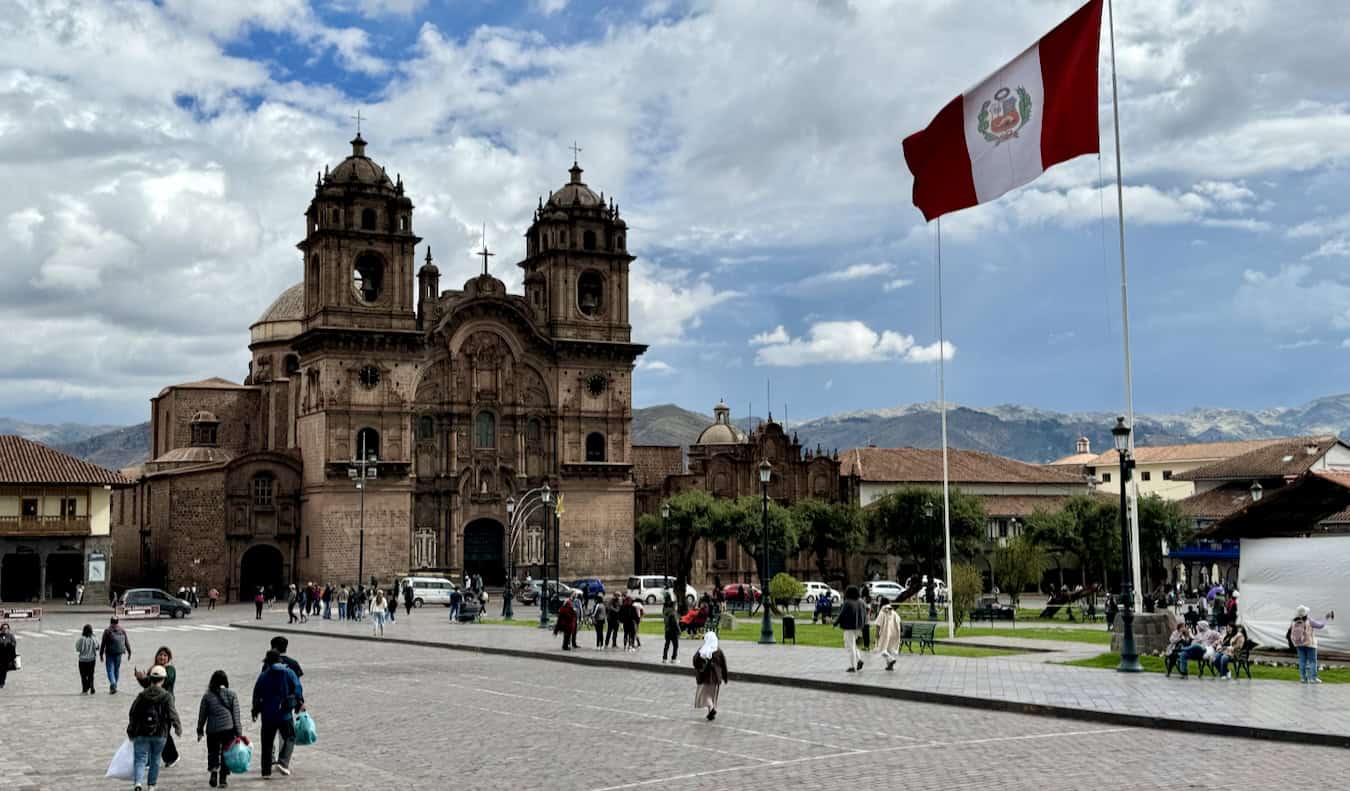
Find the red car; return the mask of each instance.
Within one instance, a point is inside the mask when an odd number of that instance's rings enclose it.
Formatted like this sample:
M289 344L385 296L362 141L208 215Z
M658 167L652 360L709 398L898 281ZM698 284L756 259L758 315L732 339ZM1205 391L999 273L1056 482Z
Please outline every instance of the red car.
M740 583L731 583L723 586L723 595L725 602L746 600L743 596L742 590L748 591L749 600L757 602L761 599L761 591L757 586Z

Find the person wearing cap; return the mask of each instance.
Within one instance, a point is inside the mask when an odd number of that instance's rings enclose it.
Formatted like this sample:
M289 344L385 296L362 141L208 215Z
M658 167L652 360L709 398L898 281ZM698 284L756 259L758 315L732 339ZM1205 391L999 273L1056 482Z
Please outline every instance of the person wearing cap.
M135 698L129 712L126 732L134 747L133 778L135 791L154 791L158 777L160 760L170 729L181 738L182 730L172 695L163 688L167 673L162 665L154 665L146 676L149 685Z
M282 744L274 762L281 775L291 775L290 764L295 742L293 714L304 709L304 692L299 678L282 660L279 652L274 649L266 652L263 671L259 674L253 690L251 715L255 722L262 716L262 778L270 778L273 766L273 749L278 733L282 738Z
M121 663L124 657L129 660L132 654L129 638L126 632L120 625L118 617L114 616L110 620L110 625L103 631L98 653L100 658L105 664L105 669L109 684L109 694L116 694L120 671Z
M1310 618L1310 611L1308 607L1301 605L1296 608L1296 614L1286 635L1287 642L1296 649L1301 683L1310 684L1318 684L1322 683L1318 676L1316 631L1326 627L1326 622ZM1326 613L1326 620L1334 620L1334 611Z

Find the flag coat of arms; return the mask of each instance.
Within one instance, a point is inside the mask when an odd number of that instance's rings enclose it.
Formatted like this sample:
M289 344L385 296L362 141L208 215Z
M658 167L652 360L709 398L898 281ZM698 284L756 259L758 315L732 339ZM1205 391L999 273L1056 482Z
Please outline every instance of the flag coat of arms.
M914 177L913 200L927 220L992 200L1035 179L1050 166L1083 154L1099 152L1098 109L1098 60L1101 26L1102 0L1091 0L1027 50L970 90L948 103L925 128L902 141L906 162Z

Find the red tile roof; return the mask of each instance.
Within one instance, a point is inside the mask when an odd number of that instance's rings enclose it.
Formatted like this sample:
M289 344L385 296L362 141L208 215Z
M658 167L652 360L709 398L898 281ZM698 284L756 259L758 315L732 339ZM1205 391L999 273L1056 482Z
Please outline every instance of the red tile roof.
M1334 435L1315 436L1287 438L1227 459L1174 475L1174 479L1191 481L1255 479L1280 477L1293 478L1307 471L1339 441Z
M857 475L861 480L874 482L937 483L942 480L942 453L940 449L898 448L866 448L854 448L841 454L841 475ZM949 449L949 478L952 483L1086 484L1084 476L1073 471L1026 463L988 453L968 450Z
M129 480L113 471L77 458L25 438L13 435L0 435L0 484L65 484L125 486L132 484Z
M1186 462L1203 462L1218 461L1249 452L1275 443L1286 442L1288 438L1268 439L1175 445L1155 446L1137 445L1134 449L1134 457L1137 463ZM1099 454L1094 462L1089 462L1087 466L1114 466L1119 464L1118 453L1113 449Z
M1219 520L1253 502L1249 483L1235 483L1196 493L1179 501L1179 505L1184 514L1192 518Z

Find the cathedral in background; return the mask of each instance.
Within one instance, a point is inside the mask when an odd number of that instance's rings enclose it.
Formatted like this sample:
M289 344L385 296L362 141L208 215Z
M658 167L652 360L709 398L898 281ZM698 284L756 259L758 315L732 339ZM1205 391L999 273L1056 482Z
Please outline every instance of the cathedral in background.
M512 294L484 269L457 289L442 290L429 245L419 262L411 201L402 182L366 155L366 143L358 133L349 157L317 179L300 243L304 280L283 292L250 329L251 372L242 384L214 378L166 388L152 400L152 460L135 473L136 485L113 496L114 580L218 588L232 598L295 581L355 583L359 572L383 582L409 571L476 572L492 585L505 580L510 502L545 484L566 497L557 544L564 575L624 579L633 569L632 371L645 346L630 342L628 229L615 204L588 188L575 161L568 181L538 204L526 236L522 294ZM546 508L523 520L521 534L540 546Z

